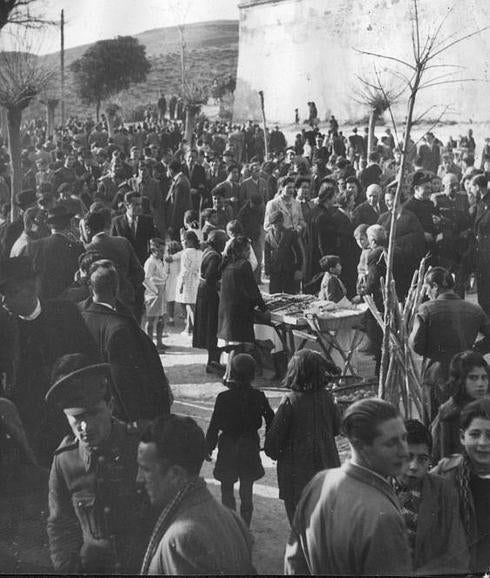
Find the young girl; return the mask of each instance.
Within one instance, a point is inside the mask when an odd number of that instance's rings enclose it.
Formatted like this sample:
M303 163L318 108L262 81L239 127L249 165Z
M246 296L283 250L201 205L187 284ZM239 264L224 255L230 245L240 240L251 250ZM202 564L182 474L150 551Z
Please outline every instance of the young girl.
M153 340L153 333L156 325L156 345L159 352L163 352L167 348L162 341L164 324L165 302L165 289L167 273L163 258L165 247L165 240L158 238L154 238L150 240L150 255L144 264L145 276L144 284L145 288L145 292L144 296L146 313L145 318L145 330L149 337Z
M199 239L194 231L186 231L183 236L184 242L184 248L181 258L181 266L177 282L177 290L175 298L176 301L185 305L186 309L186 325L182 334L191 335L194 323L194 311L199 283L200 266L202 255Z
M240 483L239 493L241 501L239 514L249 527L253 510L253 483L265 474L260 457L260 447L258 431L262 425L262 421L264 417L267 431L275 415L264 393L251 387L255 375L256 365L253 357L248 354L237 354L231 363L230 389L220 393L217 397L206 437L210 454L218 444L218 454L213 474L215 478L221 482L222 504L234 510L236 509L234 485L239 479Z
M181 237L187 231L192 231L198 236L199 242L203 242L203 237L199 222L199 217L197 212L193 210L189 210L184 213L184 226L180 229Z
M180 262L182 254L182 245L177 241L170 241L167 247L167 254L165 258L166 281L165 288L165 299L167 306L167 319L168 325L173 327L175 324L174 315L175 317L175 305L177 284L180 268Z
M337 303L346 297L346 289L339 277L342 271L342 267L339 256L333 255L328 255L321 258L320 263L320 267L325 273L322 280L319 294L318 296L320 300L327 300Z

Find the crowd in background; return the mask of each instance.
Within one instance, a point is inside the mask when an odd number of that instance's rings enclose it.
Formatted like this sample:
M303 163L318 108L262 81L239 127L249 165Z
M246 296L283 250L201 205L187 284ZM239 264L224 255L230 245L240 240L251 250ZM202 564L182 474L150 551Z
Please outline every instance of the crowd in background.
M402 206L393 211L402 153L389 128L368 152L368 130L343 133L333 115L322 133L310 102L310 121L291 143L277 126L268 133L251 120L243 125L198 119L191 142L186 141L177 101L172 114L147 112L145 123L118 126L110 138L105 122L71 120L51 137L43 120L31 123L22 130L22 190L15 195L15 218L12 222L8 143L0 147L0 291L2 295L0 365L5 396L14 402L26 433L16 437L31 464L51 465L48 531L53 566L60 572L104 572L114 568L145 573L248 573L253 571L248 533L253 511L253 483L263 475L257 430L266 422L265 452L277 461L279 489L292 529L284 567L291 573L332 573L455 572L488 569L490 409L483 399L488 393L488 366L481 355L470 351L479 331L490 338L490 208L487 185L490 174L490 138L483 147L478 167L473 132L444 144L429 131L418 145L411 140L407 151L408 175L402 185ZM462 330L441 355L440 342L429 336L435 314L447 321L451 313L421 309L411 340L416 350L437 365L438 390L425 423L403 421L395 408L383 401L358 402L344 414L342 431L350 441L353 460L341 468L334 437L341 432L340 414L324 385L336 370L315 352L297 352L289 364L284 382L289 389L275 416L265 396L251 387L256 373L254 323L271 321L260 287L266 274L270 293L317 293L322 300L359 302L368 294L383 311L381 288L388 231L393 218L397 219L394 276L400 300L405 298L421 258L429 254L433 270L425 280L430 299L463 302L466 292L477 290L479 303L463 315L472 328ZM165 328L173 326L182 313L193 346L209 351L205 371L222 376L229 389L218 396L206 437L192 421L169 416L173 397L158 354L166 353ZM219 508L197 477L203 461L218 446L215 476L221 483L223 508ZM136 449L141 481L160 517L141 520L142 502L128 499L136 482ZM318 521L344 486L341 502L325 546ZM368 314L366 330L378 372L381 355L381 329ZM228 512L237 508L232 485L240 481L241 520ZM148 425L141 439L125 426L116 424ZM439 464L440 478L428 473L431 455ZM133 529L141 529L143 544L131 543ZM111 517L124 501L128 517ZM187 514L193 521L191 538L185 540ZM358 516L348 524L354 497ZM108 526L125 530L109 538ZM228 366L221 365L221 353L228 352ZM150 520L154 526L151 536L144 528Z

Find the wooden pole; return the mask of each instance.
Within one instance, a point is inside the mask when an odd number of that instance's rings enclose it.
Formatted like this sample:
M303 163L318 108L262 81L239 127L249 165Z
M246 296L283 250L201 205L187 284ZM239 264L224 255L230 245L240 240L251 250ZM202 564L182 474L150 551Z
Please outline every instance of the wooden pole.
M261 109L263 121L264 138L265 150L265 159L268 160L269 158L269 149L268 136L266 118L265 112L264 95L263 91L262 90L258 92L258 93L260 97Z
M64 11L62 8L61 13L61 42L60 57L61 79L61 89L60 100L61 108L60 106L61 114L61 124L63 128L65 124L65 103L64 99L65 95L65 65L64 42Z

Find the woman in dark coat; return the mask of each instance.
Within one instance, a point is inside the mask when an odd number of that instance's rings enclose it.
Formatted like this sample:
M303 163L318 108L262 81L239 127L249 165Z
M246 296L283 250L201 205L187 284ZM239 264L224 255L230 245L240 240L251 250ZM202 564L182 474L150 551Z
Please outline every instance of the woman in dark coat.
M291 390L283 397L272 424L266 436L265 451L268 456L277 461L277 473L280 499L284 500L286 512L290 523L293 519L295 510L303 489L320 470L341 466L334 437L340 433L340 416L336 405L331 395L325 388L331 375L338 372L337 368L325 360L319 353L309 350L300 350L294 354L289 363L284 385Z
M250 254L250 242L246 237L239 235L231 241L225 253L223 261L218 323L218 337L224 340L230 353L225 378L228 379L231 360L235 353L244 352L252 350L254 341L254 311L256 307L266 314L267 309L258 287L248 258Z
M230 389L218 395L206 437L210 454L218 444L218 453L213 476L221 482L222 503L235 511L234 483L240 479L240 515L249 527L253 510L253 483L265 475L260 456L260 447L258 431L262 425L262 420L265 419L266 431L270 427L274 414L264 393L251 387L255 375L256 365L253 357L247 354L238 354L232 359Z
M466 351L457 354L452 358L449 371L448 391L452 391L453 395L444 403L440 407L438 413L431 426L431 430L433 442L433 457L435 461L456 453L461 453L463 449L461 442L459 418L462 410L469 403L488 395L489 379L489 367L482 354L475 351Z
M220 351L217 345L219 294L219 281L222 258L221 254L224 248L226 240L226 232L216 229L209 234L206 248L202 257L200 273L200 281L197 294L192 347L208 349L208 359L206 367L206 373L216 373L222 375L224 368L219 362L220 358Z

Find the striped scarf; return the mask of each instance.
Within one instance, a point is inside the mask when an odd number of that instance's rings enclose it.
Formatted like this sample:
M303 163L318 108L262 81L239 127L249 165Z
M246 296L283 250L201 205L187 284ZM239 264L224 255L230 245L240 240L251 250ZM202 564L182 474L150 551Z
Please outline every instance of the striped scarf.
M155 555L159 545L170 525L176 512L186 496L196 489L202 487L205 482L200 478L198 478L186 483L182 489L177 493L173 499L162 511L156 523L151 536L144 558L140 572L140 575L147 575L151 561Z

